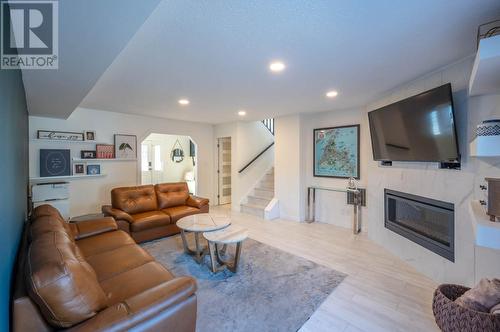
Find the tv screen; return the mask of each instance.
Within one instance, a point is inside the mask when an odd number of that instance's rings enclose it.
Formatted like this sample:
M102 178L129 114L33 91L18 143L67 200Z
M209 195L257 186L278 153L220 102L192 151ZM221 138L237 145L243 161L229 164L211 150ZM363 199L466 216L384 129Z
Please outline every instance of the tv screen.
M454 113L451 89L451 84L446 84L441 86L368 113L374 161L403 161L448 162L458 161L459 157L458 145L455 126Z

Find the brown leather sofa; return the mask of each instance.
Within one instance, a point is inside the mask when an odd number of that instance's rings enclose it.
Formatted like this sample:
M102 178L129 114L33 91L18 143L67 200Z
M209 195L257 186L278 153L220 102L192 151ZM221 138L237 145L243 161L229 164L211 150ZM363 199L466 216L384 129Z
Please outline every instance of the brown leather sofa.
M102 211L104 215L113 217L116 221L120 229L130 234L135 241L139 243L179 233L180 231L176 224L177 220L183 217L199 213L205 213L209 211L209 199L197 197L189 194L187 183L183 182L171 183L130 187L113 188L111 192L111 206L107 205L102 207Z
M157 262L126 233L118 229L115 221L109 217L73 224L65 222L56 209L48 205L43 205L34 210L30 223L26 226L21 246L16 270L12 309L13 313L12 331L52 331L56 330L79 331L195 331L197 305L195 280L190 277L174 277L170 272Z

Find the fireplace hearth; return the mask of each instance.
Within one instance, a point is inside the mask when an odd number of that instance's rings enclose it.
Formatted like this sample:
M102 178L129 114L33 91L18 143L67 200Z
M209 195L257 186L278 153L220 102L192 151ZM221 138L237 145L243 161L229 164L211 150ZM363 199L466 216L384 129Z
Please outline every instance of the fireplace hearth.
M384 189L385 211L385 227L394 232L414 242L451 261L454 262L454 204L388 189Z

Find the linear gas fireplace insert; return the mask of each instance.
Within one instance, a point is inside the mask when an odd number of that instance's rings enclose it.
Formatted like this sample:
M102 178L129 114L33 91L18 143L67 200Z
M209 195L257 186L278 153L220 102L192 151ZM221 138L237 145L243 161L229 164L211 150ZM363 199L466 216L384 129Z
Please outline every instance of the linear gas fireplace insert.
M385 227L451 261L454 262L454 204L406 193L386 189L384 190L385 210Z

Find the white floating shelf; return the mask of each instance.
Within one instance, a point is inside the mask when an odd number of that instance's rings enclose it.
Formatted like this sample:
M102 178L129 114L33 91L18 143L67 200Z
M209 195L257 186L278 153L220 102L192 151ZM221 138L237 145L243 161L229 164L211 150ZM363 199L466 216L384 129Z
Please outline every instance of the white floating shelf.
M95 144L99 144L110 145L113 143L106 143L94 141L88 141L68 140L64 140L46 139L42 139L34 138L30 140L34 142L45 143L54 143L67 144L88 144L86 145Z
M477 136L470 144L470 155L474 157L496 157L500 156L500 136Z
M474 234L475 240L475 244L478 246L494 249L500 250L500 222L492 222L490 221L485 209L478 201L471 201L469 207L469 211L473 225Z
M469 92L470 96L488 94L496 94L500 93L500 34L492 37L481 39L474 63L469 84Z
M64 176L44 177L34 177L30 178L30 182L35 183L46 182L50 182L60 180L75 180L82 179L97 178L106 176L106 174L100 174L92 175L85 174L81 175L76 175Z
M137 161L137 159L122 159L114 158L94 159L90 158L86 159L78 158L72 158L73 162L104 162L113 161L120 162Z

